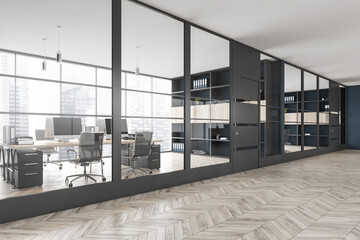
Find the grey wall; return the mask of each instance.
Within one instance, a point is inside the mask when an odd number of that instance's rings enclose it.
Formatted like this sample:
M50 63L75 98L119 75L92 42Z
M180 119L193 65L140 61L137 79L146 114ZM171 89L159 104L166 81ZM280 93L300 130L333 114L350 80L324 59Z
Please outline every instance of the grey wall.
M360 86L352 86L348 88L348 130L347 134L348 138L348 148L355 149L360 149Z

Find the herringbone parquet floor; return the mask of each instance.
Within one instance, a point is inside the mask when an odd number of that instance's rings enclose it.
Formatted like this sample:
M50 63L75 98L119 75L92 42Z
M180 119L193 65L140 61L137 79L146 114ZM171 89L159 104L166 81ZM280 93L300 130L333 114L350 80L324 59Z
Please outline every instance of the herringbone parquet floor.
M326 239L330 240L341 239L360 239L360 151L347 150L338 152L268 167L157 191L114 200L0 225L0 239L103 239L135 239L139 240L162 239L237 239L241 240L260 239L291 239L295 240Z

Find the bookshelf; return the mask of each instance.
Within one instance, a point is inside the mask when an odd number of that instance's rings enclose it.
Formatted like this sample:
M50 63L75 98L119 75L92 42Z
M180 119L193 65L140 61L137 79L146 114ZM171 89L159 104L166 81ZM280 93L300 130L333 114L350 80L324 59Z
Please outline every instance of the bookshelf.
M192 154L197 154L207 156L212 156L230 158L230 81L229 68L223 68L191 75L191 91L190 95L191 99L191 150ZM172 125L173 131L172 140L173 146L184 142L184 137L173 130L176 129L183 129L185 124L173 121ZM173 81L173 94L178 95L184 93L183 88L183 78L175 78ZM172 105L172 115L177 116L183 112L183 106Z

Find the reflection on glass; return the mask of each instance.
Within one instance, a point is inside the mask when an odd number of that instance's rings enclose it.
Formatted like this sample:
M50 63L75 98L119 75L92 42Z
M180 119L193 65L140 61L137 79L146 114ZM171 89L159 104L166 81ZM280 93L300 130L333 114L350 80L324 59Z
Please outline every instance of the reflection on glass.
M153 148L152 153L148 158L144 158L137 161L138 167L147 168L152 170L152 174L158 174L176 171L183 170L184 166L183 154L184 150L184 124L182 120L143 118L125 118L122 120L126 121L128 135L134 136L143 132L152 132L152 141L154 149ZM130 166L134 166L134 162L128 157L137 152L133 142L129 139L124 141L130 141L130 144L122 143L122 178L124 178ZM141 176L144 176L144 173L137 171L128 175L129 178Z
M261 67L260 71L261 75L260 86L260 156L262 157L281 154L281 127L280 129L281 118L281 61L272 58L266 55L261 54Z
M340 121L340 132L341 130L340 139L340 144L346 144L346 89L344 86L340 85L340 113L339 117Z
M184 164L184 66L184 24L178 21L128 1L122 1L122 80L121 84L122 92L122 107L121 112L124 126L127 125L127 131L122 131L123 142L121 146L122 154L122 178L142 177L151 174L158 174L175 171L184 170ZM136 151L137 141L133 142L135 133L143 134L143 140L147 142L148 134L142 131L152 132L153 143L150 157L143 156L141 160L131 157ZM137 168L149 168L144 172ZM135 74L135 69L139 69L139 75Z
M284 128L285 126L284 135L284 152L287 153L301 151L301 101L302 103L301 94L301 70L292 66L285 64L284 75Z
M316 75L311 74L307 72L304 72L304 150L307 150L317 148L317 105L317 79Z
M329 109L330 111L329 104L329 81L325 79L321 78L319 78L319 146L321 147L325 147L329 146Z
M193 168L212 165L225 163L229 162L230 152L230 146L229 141L230 137L229 116L230 106L229 101L230 97L229 76L229 42L226 40L208 33L199 29L192 27L191 30L191 130L191 167Z
M104 51L98 52L94 51L94 45L98 49L111 50L111 36L105 36L111 33L111 15L105 13L111 12L111 1L94 0L88 7L97 9L97 13L103 16L102 21L95 21L101 25L91 31L95 37L85 39L81 31L67 35L66 39L70 45L65 44L61 46L64 54L62 64L58 63L54 59L57 50L53 51L57 40L53 37L48 38L52 50L46 49L46 55L47 69L43 69L44 53L40 36L39 37L39 45L29 44L26 34L17 38L17 45L26 47L0 50L0 76L0 100L0 142L3 142L3 127L15 127L15 138L27 137L27 141L20 147L27 151L39 150L38 155L26 154L22 156L26 162L37 163L22 169L20 163L17 169L19 174L15 174L28 186L24 188L18 188L5 181L0 181L0 199L38 193L66 188L70 187L64 181L67 176L84 173L84 168L79 164L75 169L74 165L75 155L70 153L71 162L68 160L67 149L78 150L80 133L99 129L96 119L100 116L110 118L112 114L111 110L111 60L111 52ZM92 173L99 174L103 165L106 182L112 180L111 143L111 132L105 142L103 159L105 166L99 162L92 164ZM83 30L89 23L80 18L74 19L70 21L66 20L69 28L65 27L64 35L73 25ZM49 2L34 2L33 16L41 15L41 10L51 8ZM81 178L74 182L73 187L94 184L90 179ZM35 25L33 31L44 34L51 34L41 25ZM2 26L10 28L12 19L3 17ZM77 1L72 4L73 9L80 9ZM104 46L100 46L97 35L103 40ZM58 9L59 16L66 16L66 12L62 12ZM102 177L95 177L98 183L102 182ZM56 20L63 23L65 20L60 17ZM91 65L95 63L101 63L102 67ZM26 48L29 52L19 53ZM80 62L79 57L87 62ZM16 148L12 146L5 146L9 148ZM79 11L79 15L85 14ZM89 166L86 172L90 172ZM54 124L53 118L57 119ZM31 160L27 157L31 155Z

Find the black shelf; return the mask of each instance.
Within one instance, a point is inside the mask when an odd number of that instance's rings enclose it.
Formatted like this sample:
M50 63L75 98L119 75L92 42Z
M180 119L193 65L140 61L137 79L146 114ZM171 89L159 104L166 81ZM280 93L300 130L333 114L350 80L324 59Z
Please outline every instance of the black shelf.
M216 104L217 100L220 103L230 103L230 68L222 68L204 72L192 74L191 79L191 88L190 92L191 98L191 106ZM221 140L216 138L216 135L229 138L230 134L230 123L225 123L196 122L191 124L191 150L200 150L206 152L206 156L215 156L230 157L230 140ZM179 78L173 80L173 94L183 94L183 88L179 87L181 82L182 84L183 78ZM173 135L173 141L184 141L183 136ZM190 120L205 121L217 121L214 119L197 119L193 118ZM225 121L222 118L221 121Z

